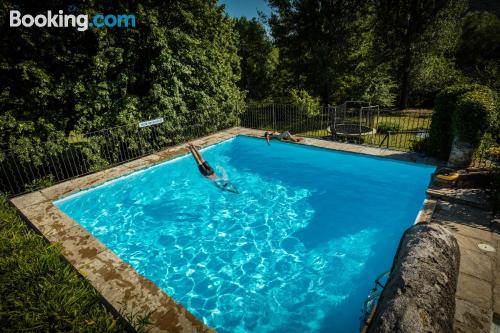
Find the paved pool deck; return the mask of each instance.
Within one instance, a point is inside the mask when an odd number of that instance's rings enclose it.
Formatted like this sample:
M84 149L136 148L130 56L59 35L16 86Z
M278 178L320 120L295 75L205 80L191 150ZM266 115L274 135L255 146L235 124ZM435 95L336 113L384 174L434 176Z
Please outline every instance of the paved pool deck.
M11 202L20 212L31 226L51 243L60 244L64 257L80 274L88 280L101 295L105 303L118 314L150 315L150 332L214 332L210 328L196 318L180 304L176 303L171 297L149 280L137 272L127 263L123 261L82 227L53 205L53 201L70 194L96 186L110 180L176 157L188 153L187 144L182 144L99 172L66 181L50 187L13 198ZM435 164L434 160L423 157L419 154L309 138L305 138L300 144L406 161L430 164ZM244 135L262 138L263 131L235 127L192 141L196 145L204 147L240 135ZM432 215L434 202L426 202L426 206L432 206L420 215L419 219L425 219Z
M427 192L435 203L435 208L429 219L429 223L439 223L456 236L460 252L460 261L457 290L455 297L456 305L454 327L454 332L467 333L476 332L481 333L498 332L498 321L500 313L500 216L496 216L487 207L488 199L488 193L481 189L460 189L435 186L430 186Z

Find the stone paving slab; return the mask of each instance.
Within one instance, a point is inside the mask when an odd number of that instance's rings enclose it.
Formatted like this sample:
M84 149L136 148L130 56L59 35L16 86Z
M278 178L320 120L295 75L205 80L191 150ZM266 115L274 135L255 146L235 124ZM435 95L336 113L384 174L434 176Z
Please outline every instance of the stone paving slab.
M497 274L495 278L495 281L493 293L493 297L494 303L493 310L495 314L500 315L500 276ZM497 270L498 272L498 267Z
M75 193L83 189L98 185L104 182L131 172L132 171L128 168L121 165L115 167L66 181L47 188L40 191L46 199L53 201L70 194ZM11 201L15 204L14 200Z
M455 321L454 330L455 332L466 333L476 332L479 333L490 333L490 328L488 324L490 320L491 316L491 312L484 309L476 305L458 298L456 301Z
M459 276L456 295L456 298L467 301L487 311L491 312L492 306L492 284L488 282L471 275L463 273L460 273Z
M493 216L491 212L454 202L438 200L435 211L431 219L432 223L440 223L454 234L459 245L461 255L460 262L459 276L456 294L456 306L454 332L490 332L493 315L500 307L494 292L498 292L498 279L500 267L497 259L500 251L500 236L491 229L492 220ZM491 252L482 250L477 246L481 244L487 244L495 250Z
M40 203L44 201L48 201L49 199L43 195L40 191L36 191L36 192L29 193L21 196L15 197L10 200L17 208L21 209L29 206L32 205Z
M144 315L150 313L153 325L151 332L213 332L152 282L136 272L131 266L123 261L83 228L53 205L52 201L78 191L99 185L105 182L143 168L146 168L181 155L188 153L187 144L181 144L109 169L66 181L42 190L16 197L10 200L33 227L52 243L60 244L64 256L101 294L107 304L120 313ZM407 153L357 145L305 138L300 144L311 145L330 149L417 162L417 156ZM247 135L263 139L263 131L236 127L191 141L196 145L203 147L240 135Z
M472 226L468 226L460 223L454 223L451 221L440 221L433 218L432 222L442 224L448 228L449 230L453 232L469 238L473 238L480 241L481 243L494 244L495 239L491 232L484 230L478 229Z
M148 166L155 163L159 162L163 159L159 155L155 153L155 154L148 155L144 157L125 163L120 166L122 166L130 170L130 171L134 171Z
M472 207L454 203L444 202L440 200L432 217L432 222L443 224L445 226L451 231L459 234L465 237L472 238L494 245L496 240L495 234L487 227L490 223L491 213L486 211L480 210Z
M440 220L445 221L453 222L472 226L479 229L486 230L490 231L490 227L492 222L492 212L462 204L456 203L452 203L441 200L439 200L439 207L436 211L435 218Z
M24 216L29 219L30 222L36 230L47 238L52 235L63 232L78 225L78 224L63 213L49 201L25 208L23 212Z
M460 272L467 274L488 282L493 284L494 274L494 260L489 256L483 253L478 251L474 251L464 248L460 248L461 258L460 268Z
M441 199L449 202L453 202L467 205L483 209L491 209L491 197L489 192L484 189L464 188L454 188L444 187L433 185L428 188L427 193L433 197Z
M47 239L52 243L57 243L61 245L63 254L68 261L74 266L76 266L94 257L107 249L104 245L93 236L87 232L84 228L77 224L73 227L61 231L56 233L48 234Z
M71 180L66 181L41 190L40 192L47 198L51 200L74 193L80 191L79 184L82 180L87 177L81 177L83 178L78 178Z
M495 248L499 248L498 247L493 239L489 242L472 237L465 236L459 233L455 233L455 238L456 238L461 250L466 250L475 252L490 257L493 263L496 261L496 252L488 252L480 250L479 244L486 244L491 246Z

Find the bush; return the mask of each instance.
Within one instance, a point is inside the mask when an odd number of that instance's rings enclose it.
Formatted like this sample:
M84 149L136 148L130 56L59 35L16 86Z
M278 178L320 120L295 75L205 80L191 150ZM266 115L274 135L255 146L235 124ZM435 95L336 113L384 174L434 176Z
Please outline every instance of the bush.
M393 123L384 123L386 122L378 124L377 129L377 133L384 134L388 133L389 132L396 132L401 130L401 126L399 124Z
M364 90L360 99L368 101L373 105L378 105L381 107L392 108L396 99L397 84L389 73L389 69L387 65L380 65L374 69L369 73L364 73L364 80L363 84Z
M490 129L495 131L499 128L498 119L497 96L492 90L487 87L479 87L458 97L452 118L452 134L462 140L470 143L475 146L479 144L485 132Z
M415 105L420 105L428 103L435 99L437 93L442 89L449 86L454 85L456 86L458 82L466 82L460 71L455 68L454 62L450 59L443 56L433 55L428 55L416 63L414 70L412 72L412 77L413 81L412 86L412 100Z
M51 186L55 183L55 179L53 175L51 174L48 175L38 179L33 180L31 183L27 184L24 185L27 192L29 192L44 188Z
M432 117L429 136L426 146L428 154L443 159L447 159L451 150L453 135L451 129L452 118L457 102L458 97L465 93L481 87L480 85L463 84L462 84L449 87L441 91L436 97L434 111Z
M311 117L320 114L320 98L311 96L306 90L302 90L292 89L290 92L291 104L295 105L302 109L307 116Z
M420 153L426 153L428 150L429 142L429 138L427 137L420 140L414 140L411 144L411 149L409 150L414 151Z

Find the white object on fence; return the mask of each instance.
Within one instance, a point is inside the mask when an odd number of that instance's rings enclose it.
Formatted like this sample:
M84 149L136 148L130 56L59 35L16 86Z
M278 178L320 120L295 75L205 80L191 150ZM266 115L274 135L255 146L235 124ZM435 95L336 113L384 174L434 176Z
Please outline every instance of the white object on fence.
M154 125L160 124L164 122L164 118L162 116L161 118L151 119L153 120L144 121L139 123L139 128L142 128Z

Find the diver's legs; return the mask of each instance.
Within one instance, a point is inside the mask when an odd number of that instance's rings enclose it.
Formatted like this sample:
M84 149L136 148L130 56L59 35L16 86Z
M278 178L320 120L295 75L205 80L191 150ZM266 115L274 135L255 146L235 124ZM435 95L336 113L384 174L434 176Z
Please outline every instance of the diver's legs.
M194 152L198 157L198 158L201 162L201 163L205 162L201 154L193 144L192 147L192 148Z
M200 160L199 156L196 153L195 149L191 146L189 146L189 149L192 154L193 157L196 161L198 165L202 165L203 164L203 160Z

